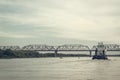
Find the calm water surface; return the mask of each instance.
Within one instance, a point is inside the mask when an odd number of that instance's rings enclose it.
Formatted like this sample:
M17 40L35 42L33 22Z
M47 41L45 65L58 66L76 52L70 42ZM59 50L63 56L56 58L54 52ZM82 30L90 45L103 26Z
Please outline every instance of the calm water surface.
M74 57L76 58L61 58L63 59L57 58L33 58L15 59L0 59L0 80L120 80L120 58L118 57L109 57L110 60L91 60L91 58L80 58Z

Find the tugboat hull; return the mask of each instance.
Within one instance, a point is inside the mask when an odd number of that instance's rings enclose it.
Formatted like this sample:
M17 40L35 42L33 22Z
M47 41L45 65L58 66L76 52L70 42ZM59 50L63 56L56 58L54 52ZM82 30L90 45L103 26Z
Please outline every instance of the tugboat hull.
M108 59L107 56L102 56L104 55L100 56L102 55L94 55L92 59L95 60L93 59L97 59L101 60L99 59L103 60L107 60Z

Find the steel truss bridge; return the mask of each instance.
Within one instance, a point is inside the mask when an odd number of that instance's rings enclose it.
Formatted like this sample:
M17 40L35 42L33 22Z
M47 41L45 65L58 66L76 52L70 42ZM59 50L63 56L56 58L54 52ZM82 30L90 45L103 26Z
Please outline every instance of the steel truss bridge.
M54 51L54 52L56 56L58 52L61 51L88 51L90 54L91 56L92 51L95 51L96 47L96 45L91 48L90 49L87 45L77 44L67 44L56 46L47 45L43 44L37 44L35 45L27 45L22 47L18 46L0 46L0 49L3 50L9 49L14 50L20 50L35 51ZM107 51L120 51L120 45L114 44L104 44L107 49Z

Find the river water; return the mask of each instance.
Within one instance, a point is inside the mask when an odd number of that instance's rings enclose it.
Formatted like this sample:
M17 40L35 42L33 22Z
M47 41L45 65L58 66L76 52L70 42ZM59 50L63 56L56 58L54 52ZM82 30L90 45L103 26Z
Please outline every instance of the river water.
M63 57L62 59L58 58L31 58L13 59L0 59L0 80L120 80L120 58L118 57L109 57L109 60L91 60L91 58L89 57L79 57L81 58L75 57L71 57L67 58Z

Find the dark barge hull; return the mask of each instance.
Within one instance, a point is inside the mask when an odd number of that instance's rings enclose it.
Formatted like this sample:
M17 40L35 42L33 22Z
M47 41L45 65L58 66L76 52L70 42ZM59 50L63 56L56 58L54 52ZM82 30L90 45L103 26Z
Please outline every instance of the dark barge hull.
M94 55L92 59L95 60L93 59L103 60L107 60L108 59L107 56L103 55Z

